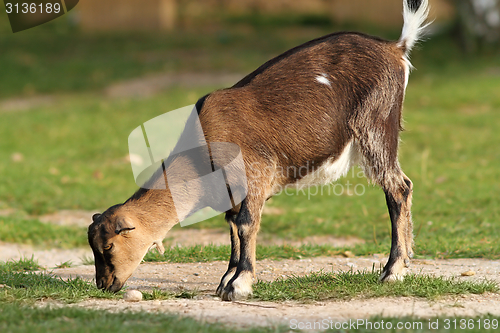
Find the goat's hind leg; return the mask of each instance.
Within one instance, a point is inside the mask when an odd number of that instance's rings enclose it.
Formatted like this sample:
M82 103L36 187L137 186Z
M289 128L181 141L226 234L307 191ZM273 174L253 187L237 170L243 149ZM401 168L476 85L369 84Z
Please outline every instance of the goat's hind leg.
M413 244L413 235L411 215L412 182L400 171L394 180L393 186L384 189L391 222L392 232L392 238L391 249L389 259L384 269L380 278L381 281L391 281L402 280L410 263L410 259L413 254L412 246Z
M383 188L385 195L391 223L392 236L390 256L388 261L384 268L380 278L381 281L391 281L402 280L410 263L410 259L413 255L413 226L411 214L412 196L413 185L411 181L402 171L397 160L397 141L392 140L392 146L389 151L382 149L375 153L364 159L365 169L368 173L369 178ZM398 135L396 134L392 133L392 136ZM385 147L380 144L379 147Z
M397 103L390 106L383 105L377 110L367 110L360 117L354 127L356 140L359 150L362 165L368 178L383 188L385 195L391 221L392 237L390 257L380 277L380 281L393 281L402 279L410 262L410 258L413 253L412 247L413 243L413 226L411 217L412 183L401 169L398 160L398 149L400 125L401 104ZM384 113L374 112L386 109L388 110L384 118ZM402 92L400 98L402 102Z

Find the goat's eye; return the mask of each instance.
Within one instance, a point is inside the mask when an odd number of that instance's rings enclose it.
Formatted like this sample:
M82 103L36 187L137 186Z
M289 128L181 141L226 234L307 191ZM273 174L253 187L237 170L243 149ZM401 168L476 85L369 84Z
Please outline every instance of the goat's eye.
M112 248L113 244L110 244L106 246L103 248L105 251L108 251Z

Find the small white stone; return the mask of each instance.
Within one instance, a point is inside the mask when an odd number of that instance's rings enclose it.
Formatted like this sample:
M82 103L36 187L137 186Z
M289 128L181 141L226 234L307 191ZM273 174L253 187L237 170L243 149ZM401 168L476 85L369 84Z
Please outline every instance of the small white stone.
M142 300L143 296L141 292L137 290L127 290L123 296L123 299L128 302L138 302Z
M461 276L474 276L476 274L475 271L469 270L470 271L463 272L462 271Z

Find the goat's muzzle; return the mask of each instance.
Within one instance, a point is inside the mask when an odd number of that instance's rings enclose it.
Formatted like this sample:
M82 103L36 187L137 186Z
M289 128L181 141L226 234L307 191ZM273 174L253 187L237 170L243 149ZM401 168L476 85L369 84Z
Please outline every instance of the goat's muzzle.
M121 290L123 286L123 283L116 277L111 278L113 279L106 279L104 276L96 280L96 285L98 289L101 289L106 291L115 292L115 293Z

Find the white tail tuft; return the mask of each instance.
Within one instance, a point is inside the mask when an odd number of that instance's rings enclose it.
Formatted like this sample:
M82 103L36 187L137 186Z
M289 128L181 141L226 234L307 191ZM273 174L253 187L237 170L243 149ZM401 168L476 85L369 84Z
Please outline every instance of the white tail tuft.
M405 50L406 55L408 55L415 43L420 39L423 34L424 30L430 23L426 23L426 20L429 13L429 5L428 0L403 0L403 13L404 23L402 33L398 45Z

